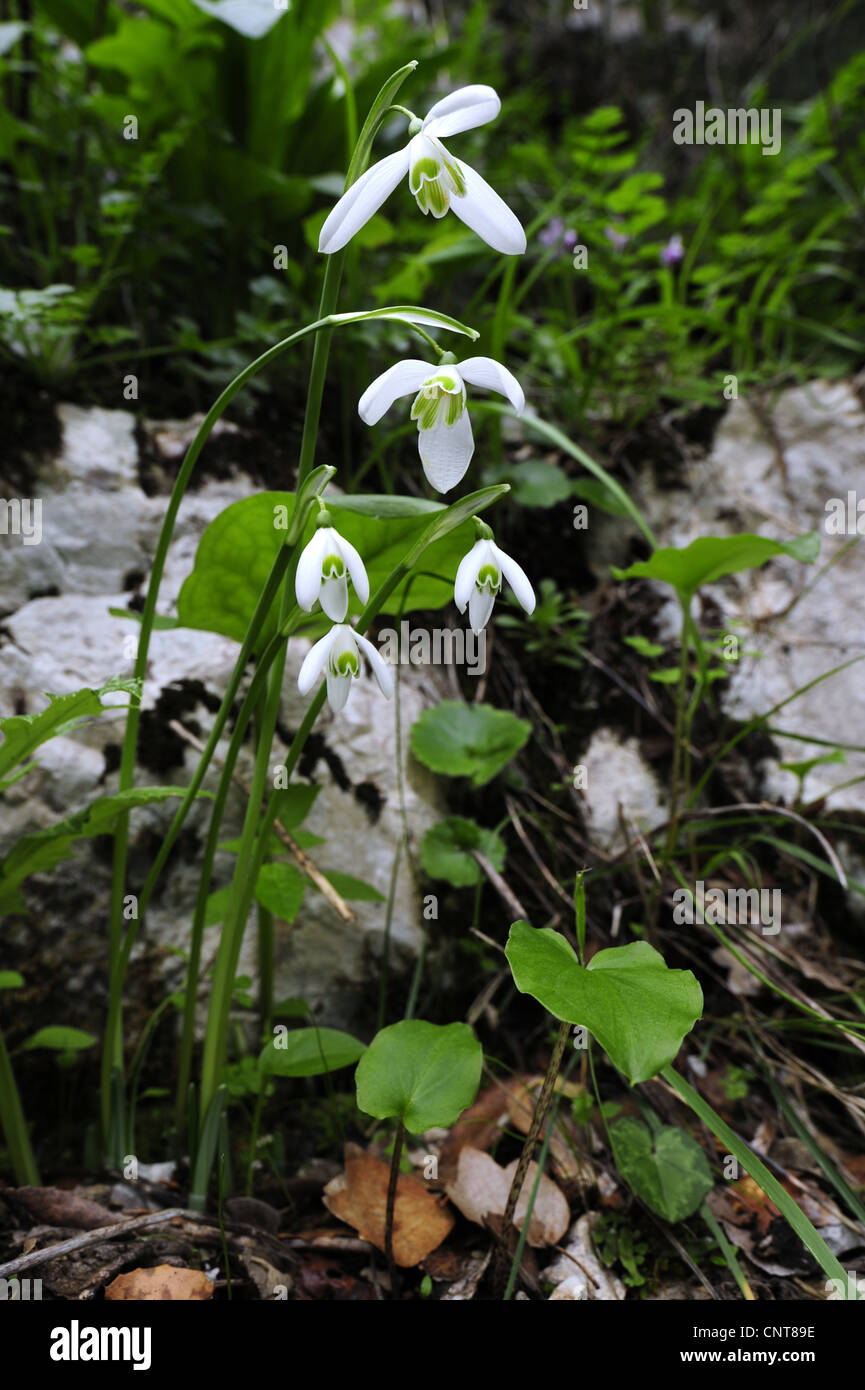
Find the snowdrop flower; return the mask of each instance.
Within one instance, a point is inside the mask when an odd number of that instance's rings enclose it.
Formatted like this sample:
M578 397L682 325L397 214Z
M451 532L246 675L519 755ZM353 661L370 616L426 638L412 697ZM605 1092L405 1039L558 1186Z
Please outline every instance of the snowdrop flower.
M444 494L461 481L474 453L474 441L466 403L466 383L495 391L507 397L518 414L525 406L524 392L512 373L491 358L479 356L458 363L446 352L436 368L418 359L406 359L396 364L376 379L362 395L358 407L360 417L369 425L375 425L398 398L416 393L411 412L419 431L419 452L425 475L435 490Z
M526 235L514 213L474 169L450 156L441 140L491 121L499 114L501 103L493 88L483 85L472 85L461 88L435 103L422 121L415 116L410 120L408 145L369 168L346 192L325 220L320 236L318 251L331 254L341 249L375 213L407 173L410 188L422 212L441 219L449 208L493 249L505 254L517 255L526 251Z
M298 688L302 696L309 693L322 673L326 673L327 697L333 712L339 712L345 706L350 694L353 680L359 677L361 668L360 653L365 654L381 691L389 700L393 693L393 674L380 653L366 638L346 624L335 624L326 635L314 644L303 661L298 677Z
M337 623L342 623L348 611L348 582L349 576L361 603L366 604L369 598L369 583L364 564L357 550L330 525L328 514L324 511L319 519L318 527L299 558L296 574L296 596L298 604L304 611L311 612L317 599L327 616Z
M457 609L463 614L468 604L470 629L477 634L485 627L492 613L495 600L501 589L503 576L508 580L519 603L528 615L534 611L536 601L533 589L526 575L517 562L498 548L494 542L490 528L475 519L479 539L460 563L456 575L454 596Z

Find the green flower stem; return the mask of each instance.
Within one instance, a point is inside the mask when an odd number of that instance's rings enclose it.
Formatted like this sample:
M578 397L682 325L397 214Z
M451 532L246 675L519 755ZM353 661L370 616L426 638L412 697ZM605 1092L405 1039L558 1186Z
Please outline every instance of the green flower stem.
M668 1064L659 1074L721 1141L774 1204L829 1278L842 1280L842 1287L847 1288L847 1273L802 1210L752 1150L735 1134L697 1091Z
M176 1101L176 1118L178 1134L182 1133L187 1104L194 1042L195 1013L205 918L215 856L217 851L223 817L237 759L252 713L266 686L267 676L279 649L300 617L300 609L295 609L284 629L274 636L259 661L255 676L240 709L221 771L203 855L198 894L191 930L190 947L185 990L184 1013ZM202 1117L206 1112L202 1106Z
M16 1183L20 1186L40 1186L40 1180L11 1063L3 1035L0 1030L0 1118Z

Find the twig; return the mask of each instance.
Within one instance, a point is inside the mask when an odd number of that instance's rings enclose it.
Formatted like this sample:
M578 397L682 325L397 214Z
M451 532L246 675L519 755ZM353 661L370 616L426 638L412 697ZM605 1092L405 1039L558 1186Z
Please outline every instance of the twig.
M505 880L481 851L473 849L472 854L479 866L492 884L496 889L515 919L527 919L528 914Z
M308 855L301 848L277 818L273 823L273 830L290 851L301 869L315 885L342 919L347 922L356 921L356 914L350 909L345 901ZM169 724L170 728L199 752L204 752L204 744L193 735L179 721L173 720ZM251 789L240 776L235 773L233 777L234 782L248 797Z

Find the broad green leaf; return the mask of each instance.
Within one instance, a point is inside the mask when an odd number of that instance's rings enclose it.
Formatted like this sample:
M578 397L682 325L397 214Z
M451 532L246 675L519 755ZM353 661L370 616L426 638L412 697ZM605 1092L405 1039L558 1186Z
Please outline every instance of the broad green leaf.
M318 1027L307 1027L283 1033L268 1041L260 1056L260 1068L264 1074L291 1077L320 1075L349 1065L357 1061L365 1052L365 1045L351 1035L334 1029Z
M354 876L337 871L326 871L324 876L344 899L359 901L385 901L384 895L372 885Z
M484 478L493 481L506 481L510 483L514 500L519 506L548 508L570 496L575 489L573 482L558 465L549 460L530 459L523 462L498 466L484 469Z
M683 1221L697 1210L714 1184L705 1153L697 1141L685 1131L672 1126L664 1127L652 1134L647 1126L631 1118L624 1118L611 1127L610 1134L616 1164L622 1176L635 1193L662 1218L670 1222Z
M640 578L654 579L671 585L683 599L690 599L701 586L740 571L759 567L775 556L786 555L805 563L812 563L819 555L820 543L818 534L810 531L789 542L779 542L752 534L745 534L729 537L700 537L684 548L667 547L655 550L649 560L638 562L623 570L612 566L612 573L617 579Z
M703 1002L701 988L691 971L669 970L660 954L645 941L599 951L584 969L564 936L549 928L534 929L520 920L511 926L506 953L518 991L532 995L558 1019L587 1027L607 1053L615 1066L634 1084L647 1080L676 1056L683 1039L701 1015Z
M259 872L255 890L255 897L258 902L282 920L289 923L293 921L302 904L306 882L300 871L291 864L283 863L263 864Z
M419 1020L404 1020L379 1031L356 1068L357 1105L365 1113L380 1119L400 1118L410 1133L417 1134L434 1127L448 1127L474 1101L480 1080L483 1052L471 1028L465 1024L436 1025Z
M412 753L431 770L454 776L469 776L475 786L480 786L491 780L523 747L531 733L530 725L507 711L485 704L469 704L458 701L444 701L437 706L423 712L412 727L410 738Z
M423 868L430 878L447 880L456 887L472 886L480 882L483 874L472 852L478 849L498 871L504 867L505 845L496 833L478 826L474 821L458 817L449 817L432 826L425 834L421 844L420 855Z
M275 792L276 818L284 828L292 831L302 824L312 807L320 791L320 787L299 782L292 782L287 786ZM280 852L285 853L285 847L281 845Z
M16 971L0 971L0 990L5 989L21 988L25 983L23 977Z
M24 1042L21 1047L21 1051L43 1049L66 1051L71 1050L82 1050L93 1046L97 1041L97 1037L76 1028L60 1026L48 1026L39 1030Z
M24 902L18 890L20 883L33 873L47 871L71 853L75 840L113 833L119 815L137 807L184 795L185 789L172 787L145 787L130 789L97 799L90 805L50 827L22 836L13 847L0 865L0 912L24 911Z
M192 573L186 578L178 600L178 617L183 626L208 630L242 641L280 545L287 534L275 522L289 524L295 507L293 493L260 493L232 504L208 526L199 544ZM422 538L430 524L429 512L409 508L403 515L374 516L333 505L338 531L358 550L365 564L373 595ZM422 576L410 576L396 587L383 604L381 611L390 614L442 607L452 600L456 567L474 543L474 530L468 522L470 511L457 528L433 541L423 555ZM262 647L276 630L278 600L264 624L259 642ZM433 522L443 526L451 508L434 511ZM361 613L363 607L352 590L349 614ZM303 539L303 545L313 536L313 521L308 523Z
M37 747L52 737L69 731L87 718L101 714L106 709L125 708L122 704L104 704L102 696L118 692L137 698L140 693L140 682L118 678L108 682L98 690L86 688L63 695L48 695L49 706L36 714L11 716L0 720L3 741L0 747L0 790L5 785L4 776L15 766L31 756Z

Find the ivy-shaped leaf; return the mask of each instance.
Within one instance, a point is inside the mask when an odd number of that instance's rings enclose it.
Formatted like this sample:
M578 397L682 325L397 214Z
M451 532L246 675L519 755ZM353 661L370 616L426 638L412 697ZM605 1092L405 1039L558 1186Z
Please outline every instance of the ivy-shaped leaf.
M612 1063L634 1083L647 1080L674 1058L683 1040L702 1013L702 991L692 972L669 969L660 954L645 941L599 951L584 969L564 936L549 928L534 929L521 920L511 926L506 953L518 991L532 995L558 1019L587 1027L610 1057Z

